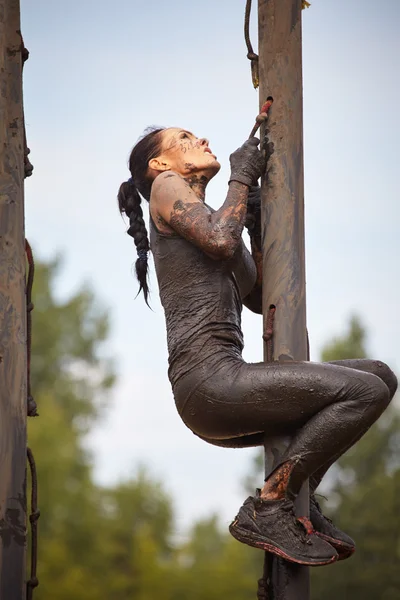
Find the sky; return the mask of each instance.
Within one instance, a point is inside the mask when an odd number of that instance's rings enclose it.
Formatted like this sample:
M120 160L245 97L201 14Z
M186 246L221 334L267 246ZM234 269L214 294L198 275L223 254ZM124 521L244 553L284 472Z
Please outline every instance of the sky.
M192 521L218 512L224 525L231 521L245 497L241 482L251 469L253 450L216 449L195 437L183 424L176 411L167 376L167 355L164 316L158 297L154 268L151 276L152 313L138 296L132 269L136 256L132 240L125 232L127 227L117 211L116 196L120 183L129 177L127 162L131 148L148 125L181 126L208 138L223 167L209 186L207 202L218 209L226 197L230 155L247 137L258 110L258 94L253 88L243 35L244 0L204 0L200 3L171 1L146 3L141 0L69 0L68 5L51 0L21 1L22 31L31 56L24 69L24 99L28 141L35 173L26 183L26 234L38 258L48 260L61 253L64 260L55 292L64 300L88 282L94 289L100 306L110 310L111 334L105 351L114 358L119 378L105 416L86 441L94 456L95 477L99 483L110 484L135 474L139 466L145 464L152 476L162 481L175 502L177 530L183 535ZM314 0L303 16L304 126L306 229L307 315L312 360L318 360L324 343L345 331L350 315L357 312L367 328L370 355L387 362L399 373L400 295L398 260L400 252L397 170L400 121L398 106L400 91L398 72L400 3L396 0ZM262 361L261 318L244 309L245 360ZM252 15L253 46L257 46L256 14Z

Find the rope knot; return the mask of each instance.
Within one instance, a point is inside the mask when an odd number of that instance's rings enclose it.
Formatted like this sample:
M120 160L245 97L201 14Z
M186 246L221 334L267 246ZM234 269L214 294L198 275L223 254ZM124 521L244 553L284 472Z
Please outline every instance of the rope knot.
M254 61L259 59L257 58L259 58L257 54L251 51L250 50L247 54L247 57L248 59Z
M34 577L27 581L27 586L31 588L35 588L39 585L39 581L38 581L37 577Z
M33 417L39 416L38 412L37 411L37 405L34 399L30 394L27 399L28 407L28 416Z
M39 509L34 512L33 512L29 515L29 519L31 524L35 523L40 517L40 511Z
M273 334L273 330L272 328L270 329L266 329L265 333L263 335L263 340L267 342L268 341L272 339Z

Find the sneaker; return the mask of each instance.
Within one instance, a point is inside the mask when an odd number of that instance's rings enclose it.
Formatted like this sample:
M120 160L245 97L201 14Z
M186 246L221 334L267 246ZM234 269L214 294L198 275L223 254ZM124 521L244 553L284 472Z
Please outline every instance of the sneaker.
M305 518L297 519L294 512L293 502L287 499L271 501L266 501L260 498L258 489L256 497L249 497L244 503L235 519L231 524L229 528L230 533L238 540L249 545L274 554L288 561L310 566L326 565L335 562L338 557L336 550L327 542L314 534L311 523Z
M310 520L314 529L315 535L332 545L338 553L338 560L343 560L350 557L355 552L355 543L353 539L335 526L331 520L323 515L320 506L315 497L314 494L310 494Z

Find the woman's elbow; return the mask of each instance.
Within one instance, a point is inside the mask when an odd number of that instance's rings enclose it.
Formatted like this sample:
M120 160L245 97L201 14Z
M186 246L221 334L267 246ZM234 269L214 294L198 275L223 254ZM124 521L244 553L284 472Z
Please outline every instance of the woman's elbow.
M232 238L222 238L220 239L210 240L210 247L207 253L212 258L216 260L230 260L236 252L240 239L236 240Z

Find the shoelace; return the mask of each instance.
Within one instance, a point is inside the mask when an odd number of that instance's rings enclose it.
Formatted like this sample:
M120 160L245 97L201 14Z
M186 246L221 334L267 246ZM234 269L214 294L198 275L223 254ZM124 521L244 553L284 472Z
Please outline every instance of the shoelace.
M286 504L283 504L281 508L292 516L292 521L294 526L292 530L296 537L298 537L302 543L309 545L312 543L309 536L309 530L312 529L311 523L308 519L304 518L300 518L298 519L295 515L293 506L290 502ZM309 523L309 527L305 522L301 519L305 519Z
M289 501L286 501L281 503L280 509L287 513L291 516L292 525L291 530L294 535L299 538L301 542L308 545L312 544L310 537L310 533L312 532L313 528L311 523L309 519L305 517L301 517L298 519L295 514L294 509L293 503ZM250 504L250 497L248 501ZM247 501L244 504L246 505Z

